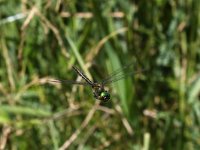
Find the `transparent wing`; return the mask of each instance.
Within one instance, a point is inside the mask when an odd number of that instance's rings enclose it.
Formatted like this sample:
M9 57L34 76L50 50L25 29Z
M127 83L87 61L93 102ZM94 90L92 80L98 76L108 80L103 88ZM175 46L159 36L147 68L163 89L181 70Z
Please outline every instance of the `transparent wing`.
M131 69L131 66L132 68L135 63L133 62L131 62L131 63L124 66L123 67L116 70L112 73L106 78L102 81L102 84L104 84L108 82L110 80L114 78L116 77L114 76L117 76L121 73L122 74L128 70ZM132 69L131 71L132 73L133 68Z
M135 75L146 71L148 70L144 69L143 70L128 72L130 73L117 74L119 75L112 76L112 78L110 78L104 82L103 83L104 85L113 83L122 79L128 77L132 75Z
M68 80L56 79L51 79L53 80L48 80L49 82L53 82L67 84L71 84L84 85L91 85L86 82L72 81Z

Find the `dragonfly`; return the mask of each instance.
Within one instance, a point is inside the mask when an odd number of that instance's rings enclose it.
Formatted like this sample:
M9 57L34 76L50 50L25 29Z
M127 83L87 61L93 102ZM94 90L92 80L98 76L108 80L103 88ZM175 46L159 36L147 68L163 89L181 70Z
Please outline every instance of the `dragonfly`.
M140 73L146 70L142 69L144 70L134 71L133 70L135 69L131 68L135 65L133 63L129 63L131 64L126 65L121 68L118 69L111 73L108 77L104 79L100 82L94 82L89 79L82 71L75 66L72 66L73 70L80 76L81 76L84 81L85 82L79 81L74 81L58 79L51 80L51 82L63 83L68 84L75 84L79 85L90 86L92 89L94 98L103 102L105 102L109 101L111 97L109 91L106 90L105 87L108 84L114 83L115 82L132 75ZM128 69L129 71L128 73L127 71ZM126 71L126 74L125 72Z

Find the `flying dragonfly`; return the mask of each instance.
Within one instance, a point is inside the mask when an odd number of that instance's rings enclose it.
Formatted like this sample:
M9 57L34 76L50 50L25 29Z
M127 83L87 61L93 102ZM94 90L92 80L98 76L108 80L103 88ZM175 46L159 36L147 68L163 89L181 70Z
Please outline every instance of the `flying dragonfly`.
M92 88L93 94L95 98L95 99L100 100L103 102L108 102L106 101L110 100L110 93L106 90L105 89L105 85L113 83L131 75L140 73L146 70L133 71L133 68L132 68L134 64L132 63L127 65L126 65L123 67L116 70L112 73L106 78L100 82L94 82L89 79L81 70L74 66L72 66L73 70L80 76L84 79L84 82L78 81L62 80L60 79L50 80L50 82L64 83L67 84L74 84L86 86L90 86ZM129 70L129 72L125 73L124 72L126 71Z

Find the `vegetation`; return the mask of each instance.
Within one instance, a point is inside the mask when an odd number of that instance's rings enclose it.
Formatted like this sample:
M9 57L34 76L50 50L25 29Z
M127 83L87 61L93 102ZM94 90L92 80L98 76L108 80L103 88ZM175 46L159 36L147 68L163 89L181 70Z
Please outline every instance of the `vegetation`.
M195 150L200 148L200 39L200 0L177 1L169 0L136 1L120 0L87 0L83 1L73 0L30 0L14 1L0 0L0 132L0 149L61 149L82 149L86 150L101 149L132 149L136 150L159 149ZM78 67L91 79L100 81L118 68L130 63L134 62L134 71L144 69L148 71L130 76L107 87L111 94L111 100L106 103L101 103L93 97L92 91L89 87L49 82L49 79L81 80L72 69L73 64Z

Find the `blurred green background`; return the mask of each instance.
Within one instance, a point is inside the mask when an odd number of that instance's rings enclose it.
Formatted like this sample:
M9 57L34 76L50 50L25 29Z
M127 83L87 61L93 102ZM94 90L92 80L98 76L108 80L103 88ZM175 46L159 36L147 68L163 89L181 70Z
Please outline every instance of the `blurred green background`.
M61 149L96 150L107 149L120 150L124 149L139 150L158 149L195 150L200 149L200 0L194 0L155 0L147 1L143 0L137 1L123 0L87 0L83 1L75 0L0 0L0 137L0 149L18 150L35 149ZM73 64L78 67L91 79L100 81L105 78L113 71L133 61L135 70L147 69L147 71L127 78L107 87L111 95L111 99L108 103L100 104L93 96L91 88L66 84L48 83L48 79L59 79L76 80L78 76L72 69Z

